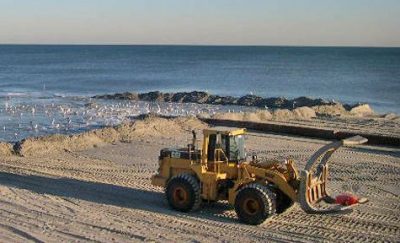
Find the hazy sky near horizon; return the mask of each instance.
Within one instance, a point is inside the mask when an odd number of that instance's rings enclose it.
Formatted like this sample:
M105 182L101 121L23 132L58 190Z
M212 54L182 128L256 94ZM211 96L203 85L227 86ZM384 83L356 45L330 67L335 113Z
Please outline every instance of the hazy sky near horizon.
M400 0L0 0L0 43L67 44L186 44L251 45L319 45L350 46L400 46Z

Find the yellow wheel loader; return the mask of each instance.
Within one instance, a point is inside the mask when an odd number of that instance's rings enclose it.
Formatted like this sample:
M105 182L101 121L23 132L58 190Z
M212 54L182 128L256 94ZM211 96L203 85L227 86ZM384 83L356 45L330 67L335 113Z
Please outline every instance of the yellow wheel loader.
M283 162L275 161L259 161L255 155L250 161L246 161L245 144L246 129L213 128L203 130L203 141L201 149L197 145L196 134L193 130L193 142L186 147L177 149L169 148L160 150L158 173L152 177L152 185L164 187L167 200L169 204L173 209L184 212L198 210L202 203L226 200L234 207L240 222L256 225L261 223L274 214L283 212L295 202L298 202L303 210L308 213L328 213L350 211L355 204L367 202L365 198L360 199L350 196L350 200L346 200L339 202L328 194L327 189L328 167L328 160L335 150L344 145L355 145L367 142L365 138L358 136L335 142L322 147L309 159L304 170L299 173L293 160L287 160ZM322 207L317 207L322 200L327 204Z

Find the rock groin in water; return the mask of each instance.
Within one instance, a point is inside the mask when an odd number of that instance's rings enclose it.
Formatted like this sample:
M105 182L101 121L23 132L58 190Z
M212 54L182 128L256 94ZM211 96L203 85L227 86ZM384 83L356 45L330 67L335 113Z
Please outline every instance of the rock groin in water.
M301 97L290 99L282 97L274 97L266 98L254 95L246 95L241 97L225 96L214 95L201 91L166 93L158 91L150 91L152 92L140 93L130 92L110 94L92 96L92 98L101 99L126 100L132 100L154 102L164 102L187 103L207 104L216 105L229 105L248 106L272 109L287 109L292 110L301 107L322 107L321 109L317 109L323 114L331 108L334 107L339 108L344 112L348 112L354 115L360 113L367 114L372 114L373 112L369 105L360 103L355 105L343 104L336 101L319 98Z

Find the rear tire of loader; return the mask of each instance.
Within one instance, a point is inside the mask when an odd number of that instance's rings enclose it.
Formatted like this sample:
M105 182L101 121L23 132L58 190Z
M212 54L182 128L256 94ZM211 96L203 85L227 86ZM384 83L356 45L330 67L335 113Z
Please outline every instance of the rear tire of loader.
M240 221L247 224L256 225L263 223L267 218L275 214L276 210L276 197L275 193L265 186L257 183L254 183L243 186L239 191L236 197L235 202L235 210Z
M172 177L167 184L165 191L167 200L170 206L174 209L178 211L185 212L193 211L197 210L200 206L201 202L201 196L200 185L196 177L190 174L184 174L180 174Z

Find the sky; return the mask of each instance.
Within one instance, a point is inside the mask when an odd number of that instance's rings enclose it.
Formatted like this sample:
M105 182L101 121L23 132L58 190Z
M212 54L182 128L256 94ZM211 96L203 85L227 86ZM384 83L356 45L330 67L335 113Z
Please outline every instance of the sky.
M7 44L177 44L200 45L289 45L312 46L375 46L400 47L400 0L0 0L0 43Z

